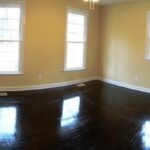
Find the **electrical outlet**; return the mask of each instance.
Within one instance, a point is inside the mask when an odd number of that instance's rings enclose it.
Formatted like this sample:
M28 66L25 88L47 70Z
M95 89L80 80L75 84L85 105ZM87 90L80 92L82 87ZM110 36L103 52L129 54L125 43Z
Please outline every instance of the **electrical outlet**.
M135 76L134 80L137 81L138 81L138 76Z
M42 74L38 74L38 80L42 80Z

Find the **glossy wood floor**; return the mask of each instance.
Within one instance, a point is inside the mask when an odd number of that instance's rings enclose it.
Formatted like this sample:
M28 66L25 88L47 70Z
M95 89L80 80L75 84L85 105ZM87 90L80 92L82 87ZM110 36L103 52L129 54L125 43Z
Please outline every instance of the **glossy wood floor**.
M0 97L0 150L150 150L150 94L146 94L114 86L97 81L87 83L85 87L79 87L73 86L48 90L26 92L10 93L8 97Z

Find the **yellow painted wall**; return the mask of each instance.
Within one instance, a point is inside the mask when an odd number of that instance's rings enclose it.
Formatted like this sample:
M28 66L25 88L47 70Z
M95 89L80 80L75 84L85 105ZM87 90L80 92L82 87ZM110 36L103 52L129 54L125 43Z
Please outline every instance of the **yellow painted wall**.
M64 58L65 31L66 23L66 8L70 7L82 9L87 9L88 5L81 0L25 0L25 4L24 47L24 61L23 65L24 75L0 75L0 87L11 86L19 86L28 85L45 84L68 81L90 77L98 75L104 78L107 78L126 83L150 88L150 61L144 60L145 43L146 35L146 13L150 8L150 0L138 0L135 2L130 2L98 7L93 11L89 13L88 39L87 58L87 69L82 71L68 72L63 72ZM38 74L42 74L42 80L38 79Z
M82 71L68 72L63 72L64 58L65 31L66 25L66 8L69 7L84 9L88 9L88 5L81 0L25 0L25 21L24 30L25 28L24 37L24 58L23 65L24 75L0 75L0 87L7 86L18 86L27 85L46 84L60 82L75 80L94 76L98 74L97 68L98 62L99 35L98 21L100 13L98 6L95 11L91 12L89 15L88 41L87 56L87 69ZM42 74L42 80L37 79L39 74Z
M101 8L100 26L101 32L100 44L99 63L99 74L101 77L110 79L126 83L133 85L136 85L149 88L150 86L150 61L144 60L145 47L146 31L146 14L149 9L150 11L150 1L146 0L138 1L132 2L116 4L107 6Z

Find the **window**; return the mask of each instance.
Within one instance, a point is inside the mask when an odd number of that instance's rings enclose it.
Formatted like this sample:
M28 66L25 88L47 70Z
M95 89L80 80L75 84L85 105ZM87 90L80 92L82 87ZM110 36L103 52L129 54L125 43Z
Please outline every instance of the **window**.
M146 59L150 60L150 11L148 11L147 16L147 24L146 37L146 46L145 59Z
M22 40L22 5L19 1L19 3L15 2L16 3L6 3L4 4L0 3L0 74L17 74L21 72L21 57L20 59Z
M65 63L65 71L76 70L85 69L85 59L86 49L87 31L87 18L88 14L87 11L76 10L72 9L68 9L67 14L67 25L66 42L66 46Z

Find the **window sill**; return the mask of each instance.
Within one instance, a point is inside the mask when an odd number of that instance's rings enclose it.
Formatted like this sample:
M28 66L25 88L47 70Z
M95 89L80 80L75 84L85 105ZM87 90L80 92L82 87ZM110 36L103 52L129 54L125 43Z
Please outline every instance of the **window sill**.
M87 69L85 68L73 68L75 69L71 68L73 69L65 69L62 71L66 72L70 72L73 71L71 72L76 71L83 71Z
M149 61L150 61L150 58L145 57L144 60Z
M21 72L0 72L0 76L4 76L15 75L23 75L25 73Z

